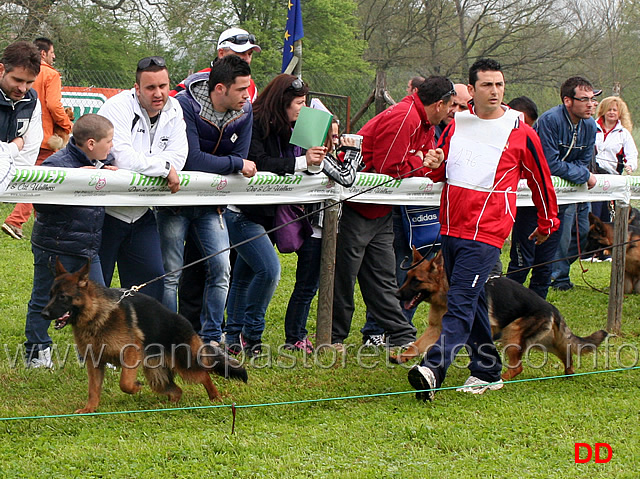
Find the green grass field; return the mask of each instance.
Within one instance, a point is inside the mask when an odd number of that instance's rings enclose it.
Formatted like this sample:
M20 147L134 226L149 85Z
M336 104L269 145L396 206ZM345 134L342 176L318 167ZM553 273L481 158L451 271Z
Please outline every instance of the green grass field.
M425 478L502 477L565 478L636 478L640 470L639 389L638 369L554 379L563 371L557 358L533 352L526 360L524 373L501 390L480 396L467 395L448 389L437 393L434 403L417 403L406 378L407 367L387 364L383 353L358 358L355 353L336 363L332 354L305 358L301 353L284 357L275 351L284 340L283 319L295 272L295 255L283 256L283 277L268 312L265 339L275 352L249 365L249 384L214 379L225 399L211 408L202 386L186 385L179 409L145 388L135 397L119 392L117 371L107 370L99 412L112 414L83 417L33 417L66 415L85 404L87 389L86 373L70 353L67 364L52 370L25 370L17 352L24 340L24 325L32 278L30 243L0 235L0 326L2 345L0 368L0 477L110 478L173 477L270 478L274 477ZM595 355L583 356L575 372L586 373L638 366L640 295L625 298L621 335L608 340ZM575 264L572 280L578 286L571 292L551 292L548 299L561 310L574 333L584 336L606 325L608 296L588 288ZM614 455L609 463L574 464L574 443L610 443ZM585 264L587 281L601 289L608 289L610 263ZM461 385L467 377L463 358L449 371L444 387ZM361 340L359 330L364 321L364 307L359 297L350 342L357 346ZM61 352L73 342L70 328L50 332ZM420 333L424 329L428 305L421 306L415 321ZM238 405L234 435L230 404ZM13 205L0 205L2 219ZM309 327L315 330L315 303Z

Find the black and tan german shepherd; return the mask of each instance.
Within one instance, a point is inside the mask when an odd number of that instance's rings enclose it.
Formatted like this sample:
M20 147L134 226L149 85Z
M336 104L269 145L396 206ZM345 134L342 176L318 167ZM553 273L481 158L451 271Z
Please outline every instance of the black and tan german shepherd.
M566 374L574 374L572 355L584 352L593 352L607 336L607 332L603 330L598 331L586 338L577 337L570 330L558 309L521 284L505 277L490 279L485 285L490 321L494 338L500 338L508 361L507 371L502 374L503 379L510 380L522 372L522 356L529 348L538 347L554 354L563 362ZM401 364L423 354L437 341L442 329L442 318L447 310L447 293L449 288L441 254L436 255L432 260L420 262L423 258L415 248L413 254L413 267L409 270L407 279L396 294L408 310L423 301L430 303L430 307L427 330L402 353L392 358Z
M67 272L58 260L56 266L56 278L50 294L50 300L42 312L44 320L55 320L55 329L62 329L67 323L71 325L79 354L85 358L89 382L88 403L75 413L89 413L97 410L104 376L104 369L107 362L121 367L120 388L125 393L134 394L140 391L142 384L137 381L137 371L141 366L149 386L155 393L167 395L170 401L178 402L183 391L174 383L174 374L179 374L185 382L199 383L204 386L211 400L220 399L220 394L211 380L209 373L214 372L219 375L247 381L247 372L235 359L229 358L222 349L204 343L194 330L190 322L165 307L155 299L139 292L123 297L124 290L103 287L89 280L89 264L74 273Z
M640 293L640 211L634 208L632 208L629 220L625 260L624 289L624 294ZM613 243L613 223L604 222L593 214L589 212L590 227L587 238L587 242L586 251L593 251L602 248L612 247Z

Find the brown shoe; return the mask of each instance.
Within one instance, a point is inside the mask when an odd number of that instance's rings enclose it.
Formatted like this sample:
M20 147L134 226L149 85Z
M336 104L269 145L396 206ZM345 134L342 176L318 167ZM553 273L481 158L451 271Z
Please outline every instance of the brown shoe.
M24 235L21 227L18 227L7 223L3 223L2 227L2 231L4 232L13 238L18 240L23 239Z

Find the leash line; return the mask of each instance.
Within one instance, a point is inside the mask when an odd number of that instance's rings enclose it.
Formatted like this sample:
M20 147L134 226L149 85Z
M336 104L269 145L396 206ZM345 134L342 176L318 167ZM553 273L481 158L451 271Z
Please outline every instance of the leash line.
M235 428L235 410L254 408L329 402L404 395L418 392L431 391L437 392L460 388L465 385L419 390L414 390L344 396L273 402L269 403L260 403L239 405L235 403L227 404L173 408L166 408L135 410L116 411L75 414L42 415L11 417L1 417L0 422L24 420L56 419L67 418L77 418L99 416L107 416L150 413L184 411L189 411L231 408L233 416L233 432ZM529 378L504 381L504 384L514 384L584 376L638 370L640 366L627 367L598 371L592 371L568 375L546 376L538 378Z
M413 173L427 167L423 165L397 177L392 177L388 175L389 179L379 184L367 188L350 196L336 202L332 202L320 208L293 219L288 222L270 229L264 232L239 242L210 255L204 257L183 266L173 271L164 274L139 285L133 286L126 290L120 298L119 302L127 296L150 284L163 279L169 275L179 272L203 262L225 252L230 251L238 247L274 232L291 224L304 219L338 205L340 205L358 196L395 181L410 177Z

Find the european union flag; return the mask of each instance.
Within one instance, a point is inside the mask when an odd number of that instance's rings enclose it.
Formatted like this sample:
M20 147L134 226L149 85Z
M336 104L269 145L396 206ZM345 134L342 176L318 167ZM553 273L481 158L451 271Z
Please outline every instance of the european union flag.
M284 72L294 55L294 42L304 37L301 9L301 0L288 0L287 20L284 35L284 46L283 53L282 72Z

